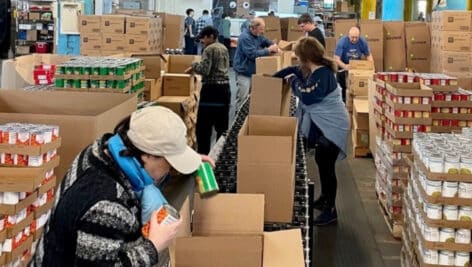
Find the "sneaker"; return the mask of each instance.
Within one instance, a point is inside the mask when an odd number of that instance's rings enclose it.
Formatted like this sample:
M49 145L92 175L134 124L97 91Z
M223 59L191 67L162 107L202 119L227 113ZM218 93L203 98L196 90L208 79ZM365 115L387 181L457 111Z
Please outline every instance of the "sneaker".
M337 221L337 212L335 207L330 207L332 208L325 208L315 219L313 224L316 226L322 226L334 223Z
M327 200L322 196L321 195L318 199L313 202L313 208L321 211L327 206Z

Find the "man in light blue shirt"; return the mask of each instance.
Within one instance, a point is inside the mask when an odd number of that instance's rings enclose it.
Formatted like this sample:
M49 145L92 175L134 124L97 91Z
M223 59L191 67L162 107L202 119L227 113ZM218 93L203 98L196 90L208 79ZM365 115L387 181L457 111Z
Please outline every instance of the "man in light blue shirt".
M349 31L348 37L347 35L339 39L335 51L334 59L339 69L337 73L337 80L342 89L342 96L344 103L346 99L346 82L347 74L349 70L349 60L360 60L364 57L369 61L373 62L373 58L368 46L367 42L364 38L360 37L360 29L357 27L352 27Z
M202 29L208 26L213 26L213 21L210 15L208 10L203 10L202 15L202 16L197 19L196 24L196 35L197 37L200 33ZM204 45L199 42L197 42L197 54L200 55L202 54L203 46Z

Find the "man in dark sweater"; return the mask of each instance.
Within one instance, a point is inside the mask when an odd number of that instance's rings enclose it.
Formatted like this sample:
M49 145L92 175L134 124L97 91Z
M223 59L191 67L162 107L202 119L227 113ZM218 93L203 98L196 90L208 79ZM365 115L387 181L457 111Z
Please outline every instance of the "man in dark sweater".
M325 41L323 34L320 29L318 29L312 18L310 14L306 13L304 13L299 17L298 22L297 22L300 28L304 31L306 36L310 36L315 38L316 39L321 43L324 48L326 48Z
M45 232L39 241L31 263L32 266L155 266L158 262L159 254L165 250L176 235L182 220L166 225L157 223L157 210L164 202L163 197L155 184L161 184L172 167L180 173L190 174L198 168L202 160L211 161L207 156L201 156L187 146L186 136L187 128L179 116L167 108L155 106L138 110L117 125L113 134L106 134L85 149L78 155L58 188L50 220L45 227ZM150 222L148 239L143 237L141 230L145 222Z
M193 63L192 67L186 70L187 74L193 72L202 75L202 88L200 94L199 108L197 118L196 129L196 133L198 148L198 152L202 154L208 154L210 151L212 130L214 126L218 138L228 129L229 113L231 95L229 81L229 54L227 49L222 43L218 42L219 33L217 29L210 26L203 28L198 37L204 48L201 61Z

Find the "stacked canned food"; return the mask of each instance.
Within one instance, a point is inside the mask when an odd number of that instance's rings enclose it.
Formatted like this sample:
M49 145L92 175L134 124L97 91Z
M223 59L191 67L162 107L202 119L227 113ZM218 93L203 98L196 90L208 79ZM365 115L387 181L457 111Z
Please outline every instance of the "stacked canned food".
M145 87L144 86L143 60L136 58L117 58L95 57L77 57L57 66L56 74L55 87L60 88L91 89L113 89L118 91L135 92Z
M50 210L53 206L56 181L54 170L59 164L59 158L56 152L60 145L59 127L54 125L27 124L21 123L9 123L0 125L0 144L1 172L8 173L8 182L0 184L0 204L3 208L0 214L0 230L3 234L0 244L0 260L4 265L18 266L12 262L20 261L21 256L30 253L38 239L50 215ZM25 168L26 165L33 168ZM50 151L44 153L45 149Z
M432 122L433 128L440 129L444 129L445 132L455 129L465 127L472 127L472 93L462 89L458 89L457 91L449 92L442 92L440 91L434 92L434 97L433 101L432 114L433 121Z
M59 137L59 127L52 125L23 124L21 123L7 123L9 124L0 125L0 144L31 146L39 146L53 142ZM45 162L51 161L57 154L57 150L53 149L41 155L34 155L0 152L0 164L4 165L19 166L26 166L35 167L40 166Z
M459 134L418 133L414 135L413 144L414 160L410 174L410 182L405 196L407 229L409 242L416 240L418 244L418 253L421 257L420 262L431 264L450 266L463 266L470 261L470 254L472 250L471 234L472 224L472 158L471 152L472 128L463 128L463 132Z
M295 190L293 219L292 223L266 223L264 231L275 231L296 228L300 228L302 231L305 254L306 267L311 266L311 236L313 236L310 225L311 215L310 210L311 200L314 192L313 185L309 183L305 162L305 153L301 137L299 137L297 144L296 164L295 173ZM237 142L239 132L249 112L249 100L247 100L238 112L232 125L225 137L225 141L223 147L218 155L214 172L220 188L220 192L226 192L235 193L237 186ZM291 98L291 114L293 115L296 109L295 98Z

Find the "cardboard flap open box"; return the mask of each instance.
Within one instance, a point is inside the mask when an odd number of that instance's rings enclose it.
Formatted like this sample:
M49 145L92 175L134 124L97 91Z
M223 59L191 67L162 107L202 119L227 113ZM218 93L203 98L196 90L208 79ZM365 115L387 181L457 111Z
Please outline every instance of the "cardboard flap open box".
M353 101L353 121L357 129L368 130L369 128L369 113L368 100L366 99L361 99L355 98Z
M256 59L256 74L267 74L272 75L274 74L282 68L282 60L281 56L277 55L272 56L258 57Z
M19 89L24 87L28 85L34 84L33 70L35 66L42 63L47 64L59 64L69 60L70 56L59 55L49 54L30 54L32 55L23 56L3 61L2 67L1 78L1 84L0 88L7 89Z
M83 149L104 133L112 131L117 123L130 114L136 109L137 101L136 95L108 93L64 92L52 91L45 91L29 92L21 90L0 90L0 124L11 122L24 122L44 124L58 125L62 139L62 146L57 150L61 158L60 164L56 171L58 182L60 182L76 155Z
M296 118L290 117L249 115L243 125L238 136L237 188L237 192L242 193L265 193L265 221L280 222L291 222L293 213L294 183L294 176L297 130L297 122Z
M252 90L250 100L249 114L256 115L289 116L290 106L291 90L288 84L284 83L283 79L262 75L252 75Z
M190 67L193 62L200 61L201 57L200 56L188 55L169 55L167 60L166 67L166 72L171 73L184 73L185 70Z
M173 266L180 267L228 267L278 267L287 266L300 267L304 266L301 230L294 230L263 233L264 196L259 194L219 194L211 198L202 199L196 194L194 198L194 205L193 236L177 238L175 249L175 262ZM207 233L202 235L196 233Z

